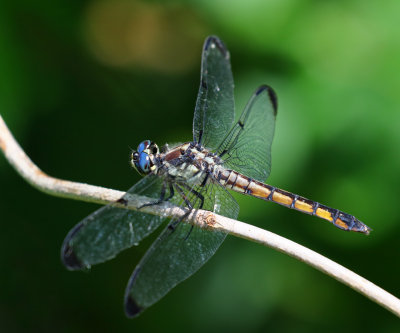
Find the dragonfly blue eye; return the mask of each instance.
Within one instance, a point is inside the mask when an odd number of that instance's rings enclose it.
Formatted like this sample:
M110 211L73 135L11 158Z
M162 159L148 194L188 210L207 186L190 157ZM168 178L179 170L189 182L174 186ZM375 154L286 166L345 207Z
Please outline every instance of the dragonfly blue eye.
M149 140L146 140L141 142L138 146L137 151L132 152L131 159L131 163L136 169L140 174L145 175L149 174L153 165L152 159L150 155L158 154L158 149L157 145Z
M146 173L148 173L150 170L150 158L148 154L143 152L141 152L139 156L139 159L137 163L138 164L138 168L141 172Z
M137 152L140 154L141 153L150 146L151 142L150 140L146 140L142 142L138 145Z

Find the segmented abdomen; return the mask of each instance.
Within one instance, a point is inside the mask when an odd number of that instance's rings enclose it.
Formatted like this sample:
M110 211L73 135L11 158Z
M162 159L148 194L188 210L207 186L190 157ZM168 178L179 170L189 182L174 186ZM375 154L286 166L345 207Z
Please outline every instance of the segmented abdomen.
M285 191L249 178L233 170L219 170L216 176L217 180L224 186L227 188L237 192L259 198L267 201L271 201L295 210L308 214L313 215L326 220L332 223L337 227L344 230L364 233L368 235L371 229L353 216L338 210L319 204L319 203L289 192Z

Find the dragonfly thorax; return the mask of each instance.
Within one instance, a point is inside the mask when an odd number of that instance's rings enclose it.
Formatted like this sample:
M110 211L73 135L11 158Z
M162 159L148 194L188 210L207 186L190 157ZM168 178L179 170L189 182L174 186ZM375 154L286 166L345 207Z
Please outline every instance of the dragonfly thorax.
M223 162L218 156L207 149L197 144L191 142L178 145L160 154L156 161L159 161L158 169L158 173L179 182L181 181L191 185L197 185L202 183L208 174L212 174L214 169Z

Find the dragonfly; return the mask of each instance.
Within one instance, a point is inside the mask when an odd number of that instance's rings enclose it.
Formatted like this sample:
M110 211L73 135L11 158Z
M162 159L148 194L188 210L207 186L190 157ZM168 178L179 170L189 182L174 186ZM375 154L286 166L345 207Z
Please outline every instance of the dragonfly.
M128 317L135 317L166 295L171 289L194 273L211 258L226 237L225 232L208 230L180 222L193 210L203 209L234 219L238 218L239 206L228 190L280 204L289 208L327 220L340 229L368 234L371 229L352 215L264 183L271 171L271 149L277 112L277 96L273 89L267 85L260 86L254 92L239 118L235 122L234 99L234 86L229 52L222 41L216 36L210 36L205 41L202 53L200 85L194 112L192 141L161 149L152 140L143 140L131 154L131 165L144 177L129 190L122 200L129 200L129 193L149 197L149 205L158 205L166 201L184 208L189 212L182 217L170 220L134 269L126 288L124 300L125 312ZM66 236L61 251L62 262L69 270L82 270L113 258L120 252L135 245L158 228L168 217L147 214L139 210L131 210L118 207L113 203L99 209L78 223Z

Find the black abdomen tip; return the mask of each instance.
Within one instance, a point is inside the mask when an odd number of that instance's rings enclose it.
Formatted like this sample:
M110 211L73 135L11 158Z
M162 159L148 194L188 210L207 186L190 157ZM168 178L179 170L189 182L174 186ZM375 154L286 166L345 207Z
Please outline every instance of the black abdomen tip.
M369 235L372 230L372 229L359 220L357 219L355 219L355 222L353 227L352 230L353 231L364 233L364 234Z

